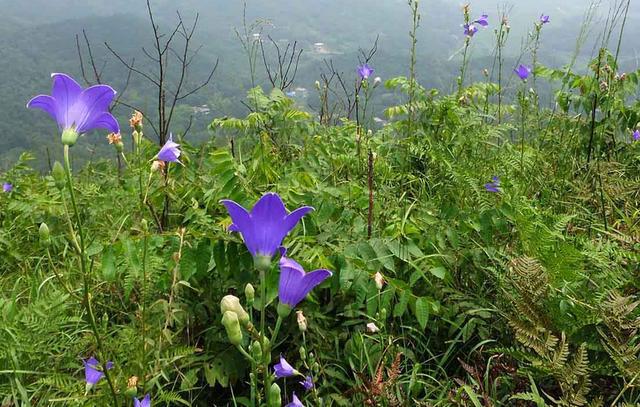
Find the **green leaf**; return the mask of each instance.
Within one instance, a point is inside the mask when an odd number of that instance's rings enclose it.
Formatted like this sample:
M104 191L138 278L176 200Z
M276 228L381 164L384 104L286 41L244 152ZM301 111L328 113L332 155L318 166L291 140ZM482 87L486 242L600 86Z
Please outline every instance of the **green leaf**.
M421 297L416 300L415 307L415 315L421 328L424 330L426 327L429 318L430 300L425 297Z
M431 274L438 278L442 280L445 279L446 275L446 270L444 267L440 266L436 267L434 267L429 270Z
M103 280L111 283L115 281L117 277L116 272L116 260L115 251L113 246L108 246L103 252L102 258L102 262L101 271Z

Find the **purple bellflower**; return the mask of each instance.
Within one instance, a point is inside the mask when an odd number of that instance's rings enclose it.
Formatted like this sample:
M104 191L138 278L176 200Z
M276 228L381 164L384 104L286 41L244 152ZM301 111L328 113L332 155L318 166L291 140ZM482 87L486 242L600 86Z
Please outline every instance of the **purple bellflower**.
M179 148L180 145L174 142L173 139L172 134L170 134L168 139L162 147L159 152L157 156L158 160L166 162L179 162L179 158L181 154L181 150Z
M300 381L299 384L300 384L308 391L312 389L313 389L314 385L313 380L311 376L306 376L305 380L304 381Z
M4 183L3 184L3 192L7 193L12 192L13 188L13 185L11 183L7 182L6 182Z
M280 274L278 295L280 303L278 309L279 315L285 316L303 300L313 288L320 284L326 279L332 275L331 271L324 269L319 269L306 274L302 266L295 261L287 257L283 254L280 260Z
M488 20L488 16L487 14L483 14L477 19L472 22L473 24L477 24L483 27L487 27L489 25Z
M284 378L293 376L299 374L284 358L285 357L280 356L280 362L274 366L274 371L276 378Z
M478 28L476 25L472 24L465 24L463 25L464 29L464 35L468 37L472 37L478 32Z
M250 212L235 202L230 200L221 201L228 211L233 223L229 228L229 231L241 233L246 247L255 259L262 258L268 258L269 262L281 245L284 238L297 224L302 217L314 209L312 207L304 206L289 213L279 195L275 193L267 193L256 202Z
M78 136L95 129L105 129L116 134L120 132L119 124L115 118L109 111L109 106L113 100L116 93L114 89L106 85L96 85L84 89L70 76L60 73L52 74L53 82L51 95L39 95L33 98L28 102L27 107L43 110L51 116L57 123L62 133L62 140L63 144L71 146L77 141Z
M292 396L292 401L285 406L286 407L304 407L304 406L299 399L295 393L295 391Z
M633 133L632 137L634 141L640 141L640 130L635 130Z
M365 63L366 64L361 65L357 68L357 72L361 79L364 80L368 79L374 72L374 69L369 66L369 65Z
M146 394L144 398L140 400L134 397L134 407L151 407L151 401L150 394Z
M499 193L501 192L500 185L500 181L499 177L495 176L492 177L492 182L486 183L485 185L486 192Z
M532 71L532 68L528 66L521 64L513 71L518 75L518 76L521 80L526 81L529 77Z
M99 362L95 357L91 357L91 358L83 362L85 369L85 378L87 385L92 386L98 383L104 375L103 371L98 370L99 366ZM106 364L106 368L110 370L113 366L113 363L109 360Z
M544 25L545 24L550 23L550 17L551 16L542 14L540 17L540 24Z

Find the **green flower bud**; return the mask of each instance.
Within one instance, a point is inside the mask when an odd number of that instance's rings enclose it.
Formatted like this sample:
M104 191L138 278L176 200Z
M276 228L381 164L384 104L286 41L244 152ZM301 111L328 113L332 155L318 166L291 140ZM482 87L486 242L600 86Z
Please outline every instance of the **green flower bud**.
M300 357L302 361L306 360L306 350L302 345L299 350Z
M250 319L248 314L243 308L240 303L240 300L236 296L230 295L226 295L221 301L220 305L222 314L228 311L230 311L236 314L239 321L244 325L248 323Z
M255 290L253 286L249 283L245 286L245 297L250 307L253 303L255 298Z
M279 316L284 319L284 318L288 317L292 310L290 306L286 304L280 303L279 303L277 307L277 311Z
M50 239L50 231L46 223L42 222L39 228L39 240L41 245L45 247L49 246L51 242Z
M72 146L75 144L79 136L79 135L76 130L72 128L69 128L64 130L62 134L61 139L63 145Z
M230 311L226 311L223 316L222 321L227 333L228 338L230 343L238 347L242 342L243 336L237 314Z
M269 407L281 407L282 402L281 399L281 392L280 387L276 384L278 383L273 383L270 388L269 391Z
M56 187L60 190L63 190L65 185L65 171L61 163L57 161L55 161L55 162L52 169L52 176L54 179Z
M261 360L262 356L262 348L259 342L258 341L254 341L250 346L250 348L251 354L255 361L256 360Z
M381 313L380 311L380 316L381 320L385 321L387 317L387 312L386 308L382 308Z

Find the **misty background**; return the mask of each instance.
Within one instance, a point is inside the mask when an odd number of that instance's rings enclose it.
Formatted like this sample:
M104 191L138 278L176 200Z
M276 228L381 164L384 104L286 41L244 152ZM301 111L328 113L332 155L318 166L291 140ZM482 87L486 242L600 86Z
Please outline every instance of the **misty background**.
M49 93L51 72L67 72L83 84L75 37L84 30L91 43L93 55L104 81L119 90L125 87L127 71L105 46L105 41L126 60L136 59L136 67L143 70L154 68L140 48L152 49L152 33L144 0L29 0L0 0L0 154L0 169L14 164L22 152L31 151L45 169L47 155L56 160L60 149L56 125L43 113L26 109L25 104L34 94ZM378 51L372 62L376 74L384 80L401 75L408 75L411 16L406 0L246 0L246 20L248 24L261 19L263 39L268 34L280 44L296 41L303 50L293 89L297 89L294 98L300 107L311 112L319 105L314 86L327 59L348 77L355 77L359 49L369 49L379 36ZM152 6L161 31L168 34L176 25L178 9L188 25L199 12L199 23L194 45L201 48L187 80L194 85L205 78L217 59L219 66L211 83L195 95L184 100L178 108L172 131L180 134L192 117L193 124L186 139L195 143L211 137L206 125L218 116L246 116L249 110L241 103L251 85L248 62L234 29L242 31L244 6L242 0L152 0ZM511 28L505 70L510 73L520 57L524 39L542 13L551 15L551 23L543 28L539 58L543 65L559 68L571 60L590 0L476 0L471 2L472 15L489 14L490 27L481 31L474 37L469 73L473 79L480 79L484 68L491 68L495 43L493 29L497 27L499 11L507 9ZM421 24L418 32L417 75L422 86L451 91L461 63L460 50L463 44L461 0L420 0ZM639 67L637 40L640 36L640 2L634 2L629 12L620 59L621 70L633 70ZM599 3L596 16L589 26L589 36L581 51L577 68L585 69L586 61L597 53L606 18L616 0L604 0ZM153 87L134 73L122 98L130 104L152 112L155 101ZM103 134L87 135L90 141L78 146L88 159L111 153ZM391 91L381 88L376 92L377 114L382 116L382 108L399 101ZM115 111L127 142L129 108L118 106ZM261 58L257 65L257 83L269 91ZM525 54L522 61L530 64L530 56Z

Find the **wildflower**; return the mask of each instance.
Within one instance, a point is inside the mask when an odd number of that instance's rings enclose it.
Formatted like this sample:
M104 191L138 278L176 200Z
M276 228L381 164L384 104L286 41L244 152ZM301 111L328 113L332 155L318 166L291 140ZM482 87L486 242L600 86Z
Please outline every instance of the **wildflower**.
M137 386L139 379L137 376L132 376L128 379L127 386L127 387L132 388L137 387Z
M299 329L302 332L306 331L308 326L307 327L307 322L306 318L301 310L297 310L299 311L296 311L296 318Z
M299 382L307 391L313 389L314 385L313 380L311 376L306 376L305 380Z
M249 212L234 201L226 200L221 201L228 211L233 223L229 228L230 232L240 232L247 248L256 260L256 265L260 264L259 258L266 258L269 262L280 246L284 238L296 225L301 218L314 208L305 206L288 213L279 195L275 193L267 193L260 198Z
M39 95L33 98L28 102L27 107L40 109L46 112L56 121L62 133L62 143L71 147L77 140L78 136L95 129L106 129L114 133L119 133L120 129L117 121L108 109L116 93L114 89L106 85L97 85L84 89L73 79L68 75L60 73L52 74L53 82L51 95Z
M136 131L140 132L142 130L143 122L143 117L142 113L136 110L132 115L129 121L130 127Z
M8 182L4 182L3 185L3 192L8 193L13 191L13 186L12 184Z
M369 66L369 65L365 63L366 64L360 65L357 69L358 75L359 75L361 79L365 80L367 79L374 73L374 69Z
M284 358L285 357L280 356L280 362L274 366L274 371L276 378L280 378L291 377L300 373L292 367Z
M107 137L107 139L110 145L114 145L114 146L118 152L122 152L124 147L123 143L122 142L122 138L120 134L118 133L110 133Z
M486 191L494 193L497 193L501 192L500 185L500 181L499 177L495 176L492 177L492 182L486 183L485 186Z
M304 407L304 406L294 392L292 396L292 401L285 406L286 407Z
M550 17L551 16L542 14L540 17L540 24L544 25L550 22Z
M478 31L478 27L472 24L465 24L463 25L464 29L464 35L468 37L473 37Z
M634 141L640 141L640 130L636 130L634 131L632 136Z
M380 272L376 272L374 276L374 281L378 290L382 290L385 281L383 276Z
M367 332L372 333L376 333L380 331L380 329L375 325L376 324L372 322L366 324L366 328Z
M179 158L181 154L179 147L180 145L174 142L171 133L168 139L162 147L157 155L158 159L165 162L179 162Z
M518 75L518 76L521 80L526 81L529 77L532 71L532 68L528 66L521 64L513 71Z
M286 306L285 311L289 311L297 306L297 304L303 300L311 290L333 274L330 270L320 269L307 273L306 274L302 266L293 260L284 256L284 253L280 260L280 270L281 270L278 295L280 304L278 308L279 314L283 316L289 312L281 312L281 306Z
M487 14L483 14L477 19L473 21L473 24L478 24L483 27L487 27L489 25L488 20L488 16Z
M151 403L150 394L146 394L144 398L142 400L138 400L138 399L134 397L134 407L151 407Z
M104 376L103 372L97 369L99 365L99 363L95 357L91 357L91 358L83 362L85 369L85 379L88 386L93 386L98 383L100 379ZM109 360L106 364L106 368L110 370L113 366L113 363Z

